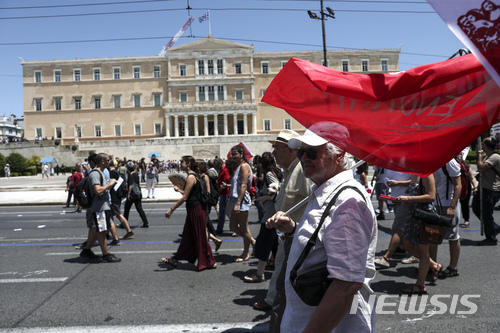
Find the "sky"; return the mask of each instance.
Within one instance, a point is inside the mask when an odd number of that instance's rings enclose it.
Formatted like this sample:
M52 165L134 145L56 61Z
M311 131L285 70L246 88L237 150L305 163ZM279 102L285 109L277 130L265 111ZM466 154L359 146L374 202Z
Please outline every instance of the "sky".
M22 67L19 59L30 60L79 59L157 55L188 19L188 5L190 15L197 18L174 46L182 45L207 37L210 28L213 37L249 45L253 44L256 52L266 51L323 50L321 21L308 18L307 9L320 13L320 0L136 0L50 0L0 0L0 115L23 117ZM400 69L404 71L414 67L446 60L464 46L453 34L425 0L404 1L378 0L360 0L332 1L324 0L324 6L335 10L335 19L328 18L325 24L327 49L400 49ZM210 21L200 23L197 19L210 9Z

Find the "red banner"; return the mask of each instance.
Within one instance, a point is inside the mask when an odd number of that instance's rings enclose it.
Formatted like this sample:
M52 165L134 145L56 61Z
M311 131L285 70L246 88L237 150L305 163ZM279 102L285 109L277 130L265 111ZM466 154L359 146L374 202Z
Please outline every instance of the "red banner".
M285 110L302 125L361 159L378 166L393 170L422 174L430 174L441 167L498 121L500 109L500 89L476 58L472 54L439 63L421 66L396 74L359 74L342 72L300 59L292 58L270 84L262 101Z

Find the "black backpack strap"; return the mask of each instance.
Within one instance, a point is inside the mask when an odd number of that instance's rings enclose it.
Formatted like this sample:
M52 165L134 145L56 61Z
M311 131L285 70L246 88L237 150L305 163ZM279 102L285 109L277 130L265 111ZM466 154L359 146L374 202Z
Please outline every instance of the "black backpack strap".
M325 209L322 215L317 227L315 231L308 241L304 249L299 257L296 262L291 272L292 273L296 275L297 272L303 263L311 249L316 243L316 239L324 221L328 215L331 209L335 203L338 197L344 190L348 189L352 189L359 193L366 203L366 197L357 187L348 185L340 188L328 204ZM343 185L344 183L338 186L333 192Z

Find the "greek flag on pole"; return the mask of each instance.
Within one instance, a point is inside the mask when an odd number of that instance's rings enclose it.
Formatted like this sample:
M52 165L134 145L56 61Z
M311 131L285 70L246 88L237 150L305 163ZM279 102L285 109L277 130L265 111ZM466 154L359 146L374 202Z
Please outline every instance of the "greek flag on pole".
M204 21L209 19L209 14L208 10L205 14L199 17L199 22L202 23Z

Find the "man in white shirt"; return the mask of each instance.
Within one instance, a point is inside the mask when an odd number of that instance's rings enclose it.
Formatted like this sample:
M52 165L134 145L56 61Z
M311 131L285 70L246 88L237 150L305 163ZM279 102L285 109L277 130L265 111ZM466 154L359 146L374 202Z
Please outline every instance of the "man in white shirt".
M375 312L373 308L374 293L369 286L375 275L374 254L376 249L377 233L377 225L374 210L365 193L364 187L355 180L351 170L352 160L345 152L308 130L303 136L290 139L288 144L291 149L299 148L297 154L305 174L315 185L304 214L298 223L280 211L267 221L267 227L276 227L279 231L294 234L294 238L290 252L286 273L285 285L286 293L286 306L281 325L281 332L293 333L298 332L374 332ZM316 244L309 253L298 271L298 276L326 265L331 283L318 306L310 306L305 304L295 291L290 281L290 272L318 224L323 211L341 187L352 186L359 190L347 189L341 192L321 227Z
M450 261L448 267L438 275L442 278L458 276L458 272L457 268L460 252L460 238L458 233L460 217L460 196L461 192L460 165L454 158L443 167L434 172L434 176L436 187L436 200L435 204L438 209L438 213L453 218L453 224L451 228L447 228L447 232L444 238L449 241ZM429 245L429 252L431 259L437 262L437 245ZM441 211L439 211L439 202L441 206Z

